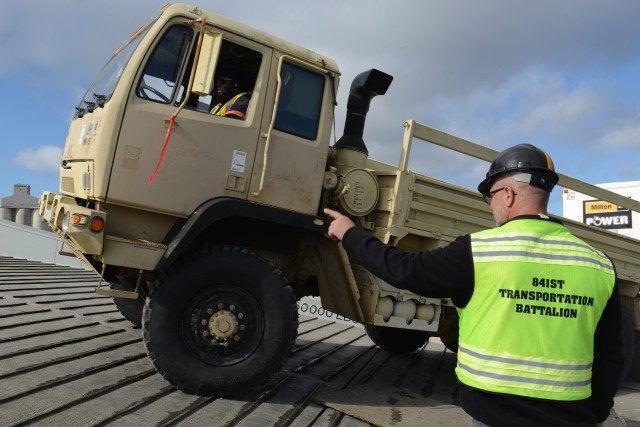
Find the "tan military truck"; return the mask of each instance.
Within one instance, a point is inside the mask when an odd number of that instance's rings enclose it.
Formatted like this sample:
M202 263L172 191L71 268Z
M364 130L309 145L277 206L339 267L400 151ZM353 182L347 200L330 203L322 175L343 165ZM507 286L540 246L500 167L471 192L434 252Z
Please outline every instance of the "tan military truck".
M96 292L112 296L122 313L135 324L141 324L148 355L156 369L169 381L187 392L209 395L234 394L257 387L279 369L297 335L298 320L296 300L309 295L320 296L323 308L364 324L369 336L380 346L396 352L414 351L436 335L454 352L457 345L457 316L450 300L427 298L394 288L357 265L351 265L340 245L326 237L325 206L344 211L382 240L409 250L431 249L447 244L460 235L494 226L490 211L476 192L412 172L407 168L412 141L417 138L489 161L496 155L495 151L407 120L399 167L371 160L361 136L372 97L385 94L392 76L373 69L354 78L348 100L344 136L331 147L330 140L340 71L333 60L258 30L192 6L174 4L136 32L108 61L77 107L66 142L60 170L60 194L45 192L40 199L39 212L64 242L64 252L73 253L104 279ZM635 333L639 328L640 246L638 241L572 222L573 231L607 252L615 262L629 315L625 333L629 353ZM242 79L250 99L243 119L210 114L218 103L216 83L234 73ZM561 175L561 184L638 211L638 203Z

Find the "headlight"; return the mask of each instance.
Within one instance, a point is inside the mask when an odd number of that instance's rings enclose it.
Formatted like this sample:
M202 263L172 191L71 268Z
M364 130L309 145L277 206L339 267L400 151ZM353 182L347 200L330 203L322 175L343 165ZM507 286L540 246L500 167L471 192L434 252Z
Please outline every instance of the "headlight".
M70 222L70 212L67 211L64 216L61 223L61 228L64 234L65 232L65 235L68 231L69 226Z

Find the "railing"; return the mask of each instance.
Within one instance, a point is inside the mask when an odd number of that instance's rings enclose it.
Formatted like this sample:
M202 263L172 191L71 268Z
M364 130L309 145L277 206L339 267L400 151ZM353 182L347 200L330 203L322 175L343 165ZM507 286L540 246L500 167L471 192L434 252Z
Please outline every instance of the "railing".
M419 139L428 142L489 162L493 161L499 152L489 148L416 122L413 120L409 120L404 123L405 130L399 167L403 172L407 170L413 138ZM558 173L559 179L559 185L593 197L600 200L606 201L631 210L640 213L640 201L635 200L562 174Z

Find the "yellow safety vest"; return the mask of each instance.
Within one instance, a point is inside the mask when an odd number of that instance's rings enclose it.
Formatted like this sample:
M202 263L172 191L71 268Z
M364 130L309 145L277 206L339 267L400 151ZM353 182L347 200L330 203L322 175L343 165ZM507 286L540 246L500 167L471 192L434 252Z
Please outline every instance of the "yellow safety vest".
M587 399L591 394L591 383L595 329L614 287L615 273L613 265L605 255L571 234L563 225L551 221L534 219L516 219L498 228L472 234L471 243L474 266L475 288L469 303L458 311L460 316L460 330L458 360L456 371L458 379L466 385L485 391L537 398L565 401Z
M229 101L223 105L221 104L216 105L211 111L210 113L214 115L221 116L225 116L227 113L231 108L236 101L241 97L245 95L250 94L250 92L245 92L239 94L235 96Z

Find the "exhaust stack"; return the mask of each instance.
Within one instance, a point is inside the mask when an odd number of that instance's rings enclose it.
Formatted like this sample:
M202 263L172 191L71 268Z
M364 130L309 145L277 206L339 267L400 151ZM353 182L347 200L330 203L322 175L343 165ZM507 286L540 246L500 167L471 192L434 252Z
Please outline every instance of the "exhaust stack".
M376 69L372 69L356 76L352 83L347 105L347 112L343 135L335 145L335 170L328 172L336 183L333 200L337 202L344 212L357 217L365 216L373 210L377 203L379 191L377 180L371 172L366 169L368 155L368 151L363 139L364 125L372 98L378 95L384 95L391 83L393 77Z
M392 82L393 77L385 73L375 69L371 69L356 76L351 85L347 106L347 113L344 128L344 133L334 147L339 150L346 149L358 152L368 156L368 151L363 139L364 126L366 118L372 98L378 95L384 95Z

